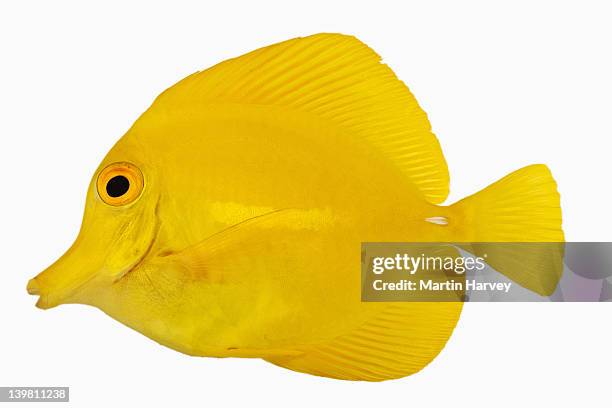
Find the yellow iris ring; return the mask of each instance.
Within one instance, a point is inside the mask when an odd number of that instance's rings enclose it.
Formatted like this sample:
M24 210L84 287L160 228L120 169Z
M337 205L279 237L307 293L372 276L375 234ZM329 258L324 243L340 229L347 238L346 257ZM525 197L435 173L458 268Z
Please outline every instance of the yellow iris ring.
M113 206L122 206L130 203L137 199L143 191L144 185L144 179L142 173L137 167L130 163L124 162L118 162L106 166L99 174L97 180L97 191L100 198L107 204ZM122 195L115 197L108 194L107 190L107 186L110 180L118 176L123 176L129 181L129 189Z

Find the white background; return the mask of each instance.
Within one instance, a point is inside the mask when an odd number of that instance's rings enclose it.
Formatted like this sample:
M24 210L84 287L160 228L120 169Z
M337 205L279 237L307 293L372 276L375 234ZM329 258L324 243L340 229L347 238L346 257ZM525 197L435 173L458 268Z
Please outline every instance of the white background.
M612 169L610 151L612 94L611 11L604 2L507 2L505 6L482 2L342 2L312 0L301 2L277 2L153 3L101 2L98 7L60 1L4 1L0 7L0 193L1 247L0 296L0 385L70 385L72 406L104 406L143 402L150 406L177 402L177 406L444 406L603 406L610 403L611 304L467 304L457 329L438 359L415 376L383 383L344 382L294 373L257 360L191 358L170 350L119 324L94 308L73 305L42 312L25 292L26 281L61 255L78 233L87 183L102 157L160 91L194 71L270 43L322 31L354 34L374 48L409 86L428 114L446 155L451 173L451 202L472 193L516 168L535 162L547 163L558 180L568 241L610 240L612 227L610 176Z

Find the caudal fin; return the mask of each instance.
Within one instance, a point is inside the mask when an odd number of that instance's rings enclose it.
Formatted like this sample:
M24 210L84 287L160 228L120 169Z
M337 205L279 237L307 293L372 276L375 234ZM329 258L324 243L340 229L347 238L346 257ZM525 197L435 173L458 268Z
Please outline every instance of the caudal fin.
M486 256L487 263L497 270L524 287L542 295L549 295L555 290L562 272L563 247L564 235L561 227L562 221L559 195L556 183L546 165L531 165L518 170L508 175L479 192L452 205L450 210L463 227L460 240L474 242L467 250L478 256ZM494 244L501 242L528 243L544 243L542 244Z

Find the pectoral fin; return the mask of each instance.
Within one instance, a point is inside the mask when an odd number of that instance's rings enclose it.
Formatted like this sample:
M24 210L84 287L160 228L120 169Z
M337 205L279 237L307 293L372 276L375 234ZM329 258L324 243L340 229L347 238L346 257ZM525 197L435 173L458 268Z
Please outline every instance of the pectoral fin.
M215 234L168 257L183 266L192 279L204 280L217 283L243 279L246 273L253 279L253 274L265 272L267 277L289 273L296 265L295 261L308 256L308 244L316 233L329 227L334 222L330 212L317 209L280 209L248 219Z

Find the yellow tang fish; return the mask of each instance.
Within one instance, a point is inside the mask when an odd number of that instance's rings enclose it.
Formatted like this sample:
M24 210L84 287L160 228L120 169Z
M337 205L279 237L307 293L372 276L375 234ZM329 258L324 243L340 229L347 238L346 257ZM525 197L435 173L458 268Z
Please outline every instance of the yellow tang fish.
M529 241L562 242L561 213L555 182L545 165L533 165L516 171L478 193L449 206L439 205L448 197L449 177L445 159L427 118L411 93L374 51L352 36L320 34L267 46L189 76L162 93L107 154L90 182L81 232L67 253L28 283L28 293L40 295L37 306L46 309L66 302L90 305L167 347L195 356L261 358L291 370L340 379L377 381L411 375L426 366L443 348L459 319L462 302L360 302L360 242L406 242ZM511 270L499 270L537 293L551 293L557 279L538 276L535 270ZM489 262L503 266L504 253Z

